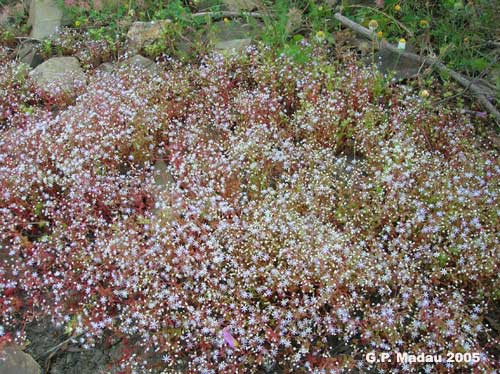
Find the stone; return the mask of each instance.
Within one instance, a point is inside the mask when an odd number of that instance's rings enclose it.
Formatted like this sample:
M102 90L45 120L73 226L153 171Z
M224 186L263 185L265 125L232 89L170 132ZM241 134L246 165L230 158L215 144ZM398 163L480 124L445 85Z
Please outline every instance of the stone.
M243 51L249 46L251 45L251 39L246 38L248 39L236 39L219 42L215 44L214 49L223 52L235 53L239 53Z
M391 51L387 49L380 49L375 55L375 62L378 68L382 73L387 74L393 71L395 80L402 80L416 77L421 67L421 64L400 54Z
M170 223L176 218L176 214L171 205L172 194L175 188L175 181L173 176L168 169L167 163L163 160L157 160L153 166L154 184L160 188L160 192L158 196L157 204L153 210L155 218L163 225Z
M96 70L101 72L110 73L114 70L114 66L113 64L109 62L105 62L98 66Z
M42 372L40 367L36 361L29 355L25 353L19 349L13 346L6 346L0 353L0 373L5 374L41 374Z
M288 10L287 15L287 21L285 29L288 34L292 34L292 35L302 26L303 22L303 16L302 12L299 8L295 7L292 7Z
M17 58L22 62L28 65L33 68L39 65L44 61L39 51L38 44L28 41L20 44L16 51Z
M235 21L226 22L222 21L218 21L213 24L211 32L210 38L216 42L220 42L229 40L251 38L255 34L254 29L251 25L242 23Z
M163 34L164 30L168 25L172 21L168 20L158 20L160 21L144 22L134 22L129 29L127 35L127 43L129 50L133 51L138 52L144 47L153 43L156 41L160 40Z
M78 84L86 84L86 77L77 58L73 57L54 57L38 65L35 69L30 72L30 75L40 89L47 90L51 90L55 88L61 89L66 91L70 91L75 88Z
M480 93L481 93L491 100L496 96L496 86L490 82L484 79L477 79L473 81L478 88Z
M244 11L252 11L258 9L259 4L259 0L224 0L223 3L230 11L237 11L235 12Z
M168 169L167 164L162 160L157 160L154 165L154 176L155 184L167 190L173 187L174 181L173 177Z
M256 34L253 29L252 25L240 23L235 21L227 22L220 21L215 23L214 24L210 38L214 43L215 50L226 52L240 52L247 48L251 44L252 38Z
M53 0L32 0L30 6L30 10L28 24L32 25L31 36L32 38L40 40L49 37L54 34L61 25L63 14L62 9L57 5L57 1Z
M138 54L133 56L122 62L121 66L128 66L146 70L152 73L158 73L158 68L155 63L151 60L141 55Z
M355 38L350 38L349 41L354 48L361 54L361 56L371 55L374 45L373 47L373 42L372 42L367 39L358 37L353 37ZM370 58L370 62L371 64L371 60Z

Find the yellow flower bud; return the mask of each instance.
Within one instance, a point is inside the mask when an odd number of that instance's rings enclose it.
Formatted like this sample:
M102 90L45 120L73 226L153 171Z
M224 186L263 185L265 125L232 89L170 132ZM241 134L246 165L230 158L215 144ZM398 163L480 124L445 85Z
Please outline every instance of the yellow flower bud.
M419 94L420 97L425 98L429 97L430 95L429 91L425 89L423 90L421 90Z
M320 30L316 32L316 40L319 40L317 41L322 42L325 38L326 36L324 31Z
M376 30L379 26L377 21L372 19L368 24L368 27L372 32Z
M401 11L401 6L398 4L397 4L394 6L394 10L397 12Z
M380 38L382 38L383 34L383 32L382 31L378 31L377 33L377 37Z

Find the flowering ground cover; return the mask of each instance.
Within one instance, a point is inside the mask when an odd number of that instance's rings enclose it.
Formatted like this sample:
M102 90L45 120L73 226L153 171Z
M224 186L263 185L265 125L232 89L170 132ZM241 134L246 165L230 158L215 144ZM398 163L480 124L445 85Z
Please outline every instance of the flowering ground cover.
M159 72L123 67L112 73L89 73L89 84L76 94L38 91L24 70L0 52L0 211L2 254L0 277L1 341L23 341L26 322L48 316L86 349L110 334L121 339L124 348L117 364L124 373L174 371L201 373L309 372L328 373L384 369L388 372L494 372L498 367L498 338L486 315L499 309L500 166L497 151L477 146L471 120L445 108L434 108L409 88L391 85L374 71L360 66L355 60L330 61L324 51L318 50L306 65L255 47L242 57L207 56L198 64L184 64L168 59L159 64ZM477 353L479 362L427 363L367 362L367 352ZM158 176L159 162L166 166Z

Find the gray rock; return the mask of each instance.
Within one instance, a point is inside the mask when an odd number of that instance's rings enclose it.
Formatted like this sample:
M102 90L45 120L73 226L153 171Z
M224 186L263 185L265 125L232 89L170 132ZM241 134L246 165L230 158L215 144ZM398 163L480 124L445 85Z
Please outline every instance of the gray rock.
M114 70L114 66L112 63L106 62L107 63L103 63L97 67L97 70L100 71L108 73L110 73Z
M224 0L223 3L230 11L251 11L257 9L259 5L259 1L257 0Z
M156 219L163 223L171 222L175 218L175 214L169 202L171 194L175 186L175 182L174 178L168 169L166 162L162 160L157 160L153 166L154 170L153 172L155 185L161 188L160 194L158 197L158 205L155 206L154 212Z
M227 23L222 21L218 21L213 24L211 31L210 38L216 42L220 42L229 40L250 38L256 34L254 29L251 25L242 23L235 21L231 21Z
M357 37L349 37L347 40L349 44L355 47L361 54L363 56L370 54L373 51L374 47L373 42L369 41L368 39ZM368 64L371 64L372 60L370 55L370 59L367 59Z
M31 0L29 18L28 23L32 26L31 37L38 39L42 39L53 35L61 25L63 16L63 12L55 0Z
M29 355L15 347L11 346L4 348L0 354L0 373L5 374L41 374L41 369L37 362Z
M226 23L222 21L214 23L212 31L209 37L214 43L214 48L219 51L232 52L240 52L250 45L253 36L256 36L256 32L252 26L248 24L244 24L234 21Z
M292 7L288 10L287 15L287 21L285 29L288 34L292 35L302 26L303 22L303 15L302 11L298 8L294 7Z
M39 54L38 44L31 42L25 42L20 44L16 52L17 58L22 62L28 65L33 68L39 65L43 62L43 59L40 53Z
M216 49L215 50L232 53L239 53L243 51L249 46L251 45L251 39L232 39L234 40L229 40L216 43L214 47Z
M386 49L380 49L375 55L375 62L378 68L382 73L386 74L392 71L395 75L393 76L398 80L402 80L412 78L418 75L421 64L400 54L391 51Z
M133 67L141 69L146 70L152 73L156 73L159 71L158 68L155 63L151 60L141 55L137 55L139 54L133 56L122 62L121 66L126 66Z
M168 25L172 21L168 20L158 20L160 21L144 22L134 22L130 28L127 34L127 43L129 50L133 51L138 52L144 47L157 41L162 37L164 30Z
M167 164L162 160L157 160L154 165L154 174L155 184L162 187L166 189L170 189L172 186L174 182L174 180L169 170L168 169Z
M38 87L44 90L51 90L55 88L67 91L71 91L78 84L86 84L86 77L77 58L73 57L54 57L37 66L37 67L29 73L30 75Z

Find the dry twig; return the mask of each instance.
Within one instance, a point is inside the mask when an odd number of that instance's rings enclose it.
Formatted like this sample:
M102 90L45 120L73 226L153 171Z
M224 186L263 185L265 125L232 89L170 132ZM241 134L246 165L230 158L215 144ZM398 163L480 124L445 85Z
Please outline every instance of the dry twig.
M195 13L190 16L195 17L200 17L204 16L215 17L251 17L262 18L266 17L266 15L262 13L258 12L247 12L225 11L218 11L220 12L213 11L209 11L207 12L203 12Z

